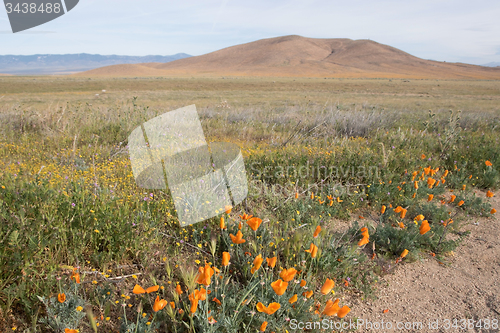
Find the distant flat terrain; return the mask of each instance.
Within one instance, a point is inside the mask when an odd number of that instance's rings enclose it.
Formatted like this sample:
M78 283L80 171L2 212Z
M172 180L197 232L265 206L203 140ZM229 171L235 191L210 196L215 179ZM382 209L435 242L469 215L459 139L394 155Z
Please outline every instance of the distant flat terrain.
M91 54L81 53L79 54L46 54L24 55L0 55L0 73L4 73L18 75L34 75L57 74L70 74L111 65L122 64L130 64L154 62L159 63L163 63L191 56L183 53L167 56L157 56L153 55L147 56L131 56L109 55Z
M230 47L200 56L191 57L166 63L149 63L108 66L76 74L82 76L239 76L307 77L368 78L460 79L500 79L500 67L489 67L458 63L448 63L421 59L393 47L368 40L334 39L325 39L309 38L294 35L260 40Z

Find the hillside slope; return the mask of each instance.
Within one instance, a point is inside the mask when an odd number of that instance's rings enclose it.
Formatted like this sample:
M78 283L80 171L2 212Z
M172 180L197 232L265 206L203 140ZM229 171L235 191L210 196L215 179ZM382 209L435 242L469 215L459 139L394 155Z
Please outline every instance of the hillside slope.
M186 58L166 63L149 63L140 65L157 71L153 72L143 67L139 72L137 66L127 65L110 71L109 66L82 73L80 75L214 75L310 77L386 77L460 79L500 79L500 68L496 68L457 63L447 63L421 59L393 47L368 40L334 39L323 39L309 38L293 35L255 41L226 48L200 56Z

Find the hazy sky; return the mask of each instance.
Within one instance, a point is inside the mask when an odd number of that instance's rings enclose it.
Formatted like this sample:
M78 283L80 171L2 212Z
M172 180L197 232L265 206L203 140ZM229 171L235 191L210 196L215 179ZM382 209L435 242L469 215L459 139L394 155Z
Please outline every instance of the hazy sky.
M54 54L79 53L134 55L169 55L182 52L194 55L199 55L230 46L260 39L295 34L307 37L369 39L393 46L421 58L443 61L482 64L500 61L500 0L376 0L326 0L322 1L306 0L295 1L267 0L240 1L236 0L80 0L79 4L71 11L62 17L22 33L12 34L5 9L0 9L0 55L48 53Z

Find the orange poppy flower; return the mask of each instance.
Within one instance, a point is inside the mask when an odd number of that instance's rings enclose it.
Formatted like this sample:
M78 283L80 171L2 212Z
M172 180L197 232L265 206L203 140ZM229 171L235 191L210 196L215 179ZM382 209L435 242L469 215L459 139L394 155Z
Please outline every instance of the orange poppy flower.
M394 210L395 213L399 213L404 210L403 209L401 206L397 206Z
M448 175L449 171L447 170L446 169L443 175L443 177L446 177Z
M207 292L207 290L203 288L200 288L200 290L195 289L194 292L194 297L199 300L202 301L206 300Z
M263 261L262 255L260 254L254 259L253 264L254 266L252 267L251 272L253 274L260 268Z
M446 179L442 178L440 180L442 184L445 184L445 180Z
M323 199L323 201L319 199L318 201L320 205L324 203L325 202Z
M341 197L337 197L337 202L340 203L344 201L339 198Z
M407 212L407 209L403 209L400 214L400 218L404 218Z
M466 187L465 183L463 186L462 184L462 191L465 191Z
M433 194L429 194L428 197L427 201L429 202L433 200L434 196Z
M293 268L286 269L282 269L284 270L280 273L280 277L286 282L288 282L294 279L296 273L297 273L296 269L292 267Z
M199 267L199 272L196 281L198 284L202 284L206 286L210 285L211 281L211 277L213 276L214 272L214 270L207 264L205 264L205 267Z
M402 230L403 228L404 230L405 226L403 222L399 222L398 225Z
M245 213L242 215L240 215L240 218L244 220L247 220L253 217L253 215L248 215Z
M59 293L57 297L57 298L60 303L64 303L66 299L66 295L63 293Z
M424 215L420 214L415 217L415 221L420 221L424 220L425 216L424 218Z
M434 179L429 177L427 180L428 189L429 188L433 188L434 184L435 186L436 180Z
M254 232L255 231L259 228L260 224L261 226L262 220L260 218L254 217L252 218L247 220L246 222Z
M184 315L184 310L183 309L179 309L179 311L178 311L181 316L182 316L183 313Z
M299 194L297 191L295 194L295 199L298 199L299 195Z
M488 166L492 166L493 165L488 159L486 162L485 160L485 165Z
M311 192L310 197L311 200L315 199L314 198L314 194L315 193Z
M209 316L207 319L210 324L215 324L217 321L212 317L214 316Z
M266 258L267 265L272 268L274 268L276 264L277 258L278 257L274 257L270 258Z
M339 313L340 308L338 305L338 304L340 300L338 298L333 302L332 300L328 300L323 311L322 310L322 314L329 316L337 315L338 311Z
M228 252L223 252L222 259L222 264L223 266L227 266L229 265L230 255Z
M497 212L496 209L492 208L494 209L491 209L490 214L495 214Z
M220 220L220 229L226 229L225 220L224 222L224 217L221 217Z
M225 213L227 214L230 214L232 210L233 207L230 205L226 205L224 209L225 209Z
M362 246L369 243L369 237L365 237L365 236L358 242L358 246Z
M425 234L426 233L431 229L427 220L423 220L421 225L419 229L421 235Z
M172 309L175 309L175 302L171 301L169 304Z
M159 296L157 296L153 305L153 311L156 312L157 312L163 309L168 303L167 301L162 299L160 300Z
M412 198L415 198L416 197L416 193L413 193Z
M177 285L175 289L176 293L179 295L183 294L183 292L181 288L180 284L177 284Z
M271 303L270 303L268 307L264 306L261 302L258 302L256 306L256 307L259 312L263 312L269 315L271 315L275 313L281 306L280 304L275 302Z
M458 206L462 206L464 203L464 202L462 199L460 202L459 200Z
M220 307L221 304L220 300L218 300L215 296L214 299L212 301L216 302Z
M191 304L190 311L190 312L194 314L196 312L198 304L198 300L192 292L188 297Z
M72 280L74 279L77 284L80 284L80 277L79 273L76 272L76 269L73 269L73 271L70 277L71 281Z
M298 299L297 294L293 295L289 300L290 305L291 304L295 303Z
M317 246L312 243L311 242L310 249L304 251L310 253L312 258L315 258L317 254L318 248Z
M241 244L247 241L244 238L243 240L243 235L241 231L239 230L235 236L232 234L230 234L230 237L233 243L237 244Z
M334 281L328 278L327 278L325 282L321 288L320 292L324 295L325 295L331 292L335 285Z
M382 205L380 213L383 214L384 214L386 210L386 206L384 205Z
M351 310L348 306L345 305L338 311L337 316L340 318L342 318L346 316Z
M386 309L384 310L383 311L384 314L389 312L389 309Z
M423 153L421 156L421 159L425 159L426 157L425 153L424 155Z
M456 195L451 195L450 200L447 202L450 203L454 202L455 198L456 200Z
M159 286L158 285L150 287L146 289L145 289L140 286L136 284L134 287L132 292L135 294L139 294L150 293L155 292L159 290Z
M419 188L418 183L418 181L414 181L414 188L417 189Z
M404 250L400 255L401 258L403 258L410 252L406 249L404 249Z
M314 291L310 290L306 292L304 292L301 294L307 298L310 298L313 294L313 292Z
M330 200L328 205L331 207L332 205L333 207L333 202L334 204L333 200Z
M315 237L316 239L321 231L321 226L318 225L315 230L313 235L314 239Z
M487 197L490 198L494 196L494 193L488 190L486 194Z
M271 286L277 295L279 296L283 295L287 288L288 284L288 282L284 282L283 280L279 279L271 283Z
M266 330L268 323L267 321L264 321L261 325L259 329L259 331L264 332Z
M430 166L425 168L424 169L424 174L427 175L432 171L430 170L432 170Z
M79 333L79 330L75 329L73 329L65 328L65 333Z
M446 226L453 223L454 221L451 219L447 219L449 220L444 221L443 226L447 227Z

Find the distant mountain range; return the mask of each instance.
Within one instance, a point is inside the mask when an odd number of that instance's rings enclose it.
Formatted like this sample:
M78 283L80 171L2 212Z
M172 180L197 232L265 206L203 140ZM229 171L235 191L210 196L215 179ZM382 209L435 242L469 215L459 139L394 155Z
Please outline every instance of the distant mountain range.
M500 63L493 62L480 66L461 63L441 62L421 59L393 47L368 40L354 40L342 38L330 39L310 38L293 35L258 40L253 42L233 46L199 56L193 56L183 53L167 56L132 56L76 54L55 55L51 54L23 55L0 55L0 75L32 75L55 74L73 74L81 76L215 76L272 76L295 77L332 77L401 78L486 79L500 79Z
M160 63L164 63L189 57L190 55L183 53L167 56L152 55L146 56L127 56L90 54L83 53L79 54L66 54L62 55L48 54L24 55L0 55L0 73L7 74L25 75L36 74L66 74L89 70L110 65L123 64L152 63L150 62Z

